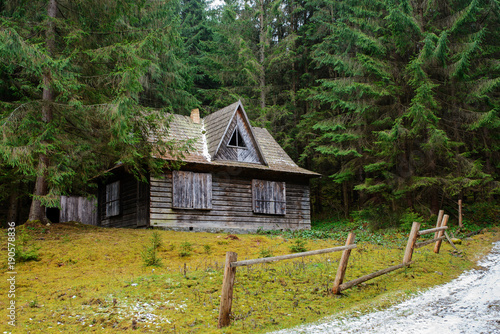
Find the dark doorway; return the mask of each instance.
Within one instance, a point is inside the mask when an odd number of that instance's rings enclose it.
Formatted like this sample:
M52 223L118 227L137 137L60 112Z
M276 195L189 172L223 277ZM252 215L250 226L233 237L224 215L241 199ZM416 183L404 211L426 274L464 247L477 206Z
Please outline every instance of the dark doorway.
M55 223L59 223L59 216L60 212L59 208L46 208L46 215L50 222Z

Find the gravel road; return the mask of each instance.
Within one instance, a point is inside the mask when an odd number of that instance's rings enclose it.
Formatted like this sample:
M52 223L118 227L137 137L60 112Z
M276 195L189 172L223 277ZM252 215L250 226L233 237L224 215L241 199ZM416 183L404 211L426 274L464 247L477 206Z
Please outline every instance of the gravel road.
M428 290L402 303L382 311L375 312L357 317L349 317L335 316L324 318L319 323L304 325L292 329L277 331L272 334L289 334L306 333L310 334L329 333L386 334L395 333L422 334L500 334L500 242L497 242L488 256L479 263L480 269L472 270L464 273L458 278L446 284Z

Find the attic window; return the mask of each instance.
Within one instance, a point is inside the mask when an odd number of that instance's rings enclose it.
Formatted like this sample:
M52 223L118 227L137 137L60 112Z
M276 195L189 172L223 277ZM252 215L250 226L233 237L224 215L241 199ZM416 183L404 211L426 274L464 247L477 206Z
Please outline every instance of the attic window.
M236 127L230 140L228 146L236 147L245 148L247 147L242 137L238 128L239 127Z

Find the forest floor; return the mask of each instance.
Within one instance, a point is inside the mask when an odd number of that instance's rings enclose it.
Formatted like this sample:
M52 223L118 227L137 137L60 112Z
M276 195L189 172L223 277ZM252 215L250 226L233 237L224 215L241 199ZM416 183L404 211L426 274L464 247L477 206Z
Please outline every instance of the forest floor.
M432 286L449 281L471 267L491 249L493 241L500 240L500 228L491 228L463 241L458 247L461 253L454 252L449 244L444 242L440 254L432 253L432 244L416 250L413 258L415 262L410 268L398 270L346 291L340 297L329 294L341 254L335 253L237 269L232 312L232 325L222 330L216 330L225 255L226 251L236 252L239 260L288 254L293 247L301 246L311 250L340 246L345 243L345 237L318 240L303 239L304 245L284 235L267 235L247 234L243 235L102 228L74 223L62 223L49 225L33 224L17 227L17 238L38 248L39 260L16 264L16 328L11 328L3 320L0 324L0 333L79 332L114 333L118 331L164 333L260 333L315 321L323 317L341 312L355 314L388 307ZM345 281L400 263L408 235L395 230L390 233L379 234L362 231L358 230L363 236L351 254ZM146 267L141 253L151 244L154 232L160 236L161 244L157 254L162 263L161 267ZM2 279L0 286L0 309L8 315L7 279ZM7 260L7 230L3 230L0 237L2 258ZM3 259L0 268L3 277L7 277L8 267Z

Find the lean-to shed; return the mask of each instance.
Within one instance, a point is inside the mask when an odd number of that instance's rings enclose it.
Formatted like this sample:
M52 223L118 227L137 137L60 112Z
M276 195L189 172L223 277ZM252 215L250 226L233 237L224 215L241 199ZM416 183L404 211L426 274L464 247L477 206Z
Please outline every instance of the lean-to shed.
M168 133L169 139L194 140L193 149L184 158L185 163L180 170L167 171L160 177L150 177L148 183L141 183L118 167L113 170L113 175L100 184L98 194L98 209L99 225L114 227L158 227L177 230L250 232L260 229L310 229L310 202L309 179L320 175L304 169L295 164L266 129L251 126L242 105L239 101L201 119L198 110L194 110L190 116L172 115ZM171 159L168 155L158 158Z

